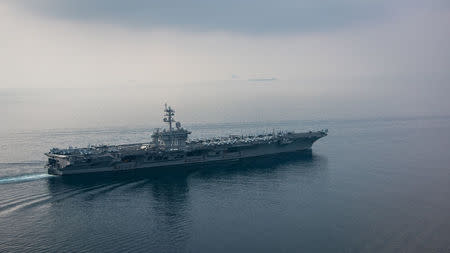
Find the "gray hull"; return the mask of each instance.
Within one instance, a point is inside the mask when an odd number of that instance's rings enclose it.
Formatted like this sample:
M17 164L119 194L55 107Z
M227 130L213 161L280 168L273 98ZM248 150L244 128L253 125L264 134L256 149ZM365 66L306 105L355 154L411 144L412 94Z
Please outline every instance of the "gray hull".
M73 148L63 149L53 148L47 153L48 159L47 167L49 174L62 175L102 172L134 170L139 169L151 170L151 168L199 164L241 159L310 149L315 141L327 135L327 130L300 133L290 132L283 132L245 136L233 135L226 137L217 137L204 140L189 140L188 136L191 132L181 127L181 123L174 120L175 110L165 104L163 121L169 124L169 129L155 130L151 136L153 141L146 143L109 146L105 145L83 148Z
M49 174L60 175L64 175L118 171L125 171L138 169L151 171L154 168L193 165L204 163L210 163L262 156L306 150L311 149L313 142L326 135L320 132L310 132L301 134L284 142L277 142L247 145L233 146L232 145L215 147L199 150L202 152L174 151L165 151L163 158L159 160L155 158L155 153L151 154L144 152L138 152L131 155L129 160L111 158L101 161L96 160L79 164L71 164L64 158L59 158L61 166L56 167L52 166L48 167ZM55 156L54 159L59 159Z

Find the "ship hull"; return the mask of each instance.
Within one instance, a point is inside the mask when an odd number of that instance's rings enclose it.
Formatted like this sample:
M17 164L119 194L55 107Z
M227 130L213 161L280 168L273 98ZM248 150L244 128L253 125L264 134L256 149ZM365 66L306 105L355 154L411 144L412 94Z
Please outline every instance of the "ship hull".
M185 152L181 155L170 157L166 160L160 161L156 161L144 155L137 155L132 157L136 158L125 161L112 161L107 164L94 166L89 164L77 165L70 165L60 168L48 167L48 173L55 175L70 175L92 173L97 173L119 171L141 170L150 171L157 168L160 169L164 167L194 166L201 164L208 164L225 161L229 161L277 154L282 153L287 153L306 150L310 150L314 142L324 136L310 135L305 137L293 139L286 143L279 142L245 146L233 147L215 147L192 154Z

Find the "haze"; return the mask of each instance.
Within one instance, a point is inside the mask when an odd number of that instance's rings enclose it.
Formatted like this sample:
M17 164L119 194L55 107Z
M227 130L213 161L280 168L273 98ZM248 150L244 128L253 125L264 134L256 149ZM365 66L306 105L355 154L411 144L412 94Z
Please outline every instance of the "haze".
M45 0L36 1L7 0L0 2L0 113L3 119L0 130L147 125L161 124L162 106L166 101L176 108L179 119L185 122L221 122L390 117L406 117L448 115L450 108L449 96L450 88L450 5L448 1L372 1L338 0L318 1L307 0L293 1L224 1L219 3L204 0L190 1L116 1Z

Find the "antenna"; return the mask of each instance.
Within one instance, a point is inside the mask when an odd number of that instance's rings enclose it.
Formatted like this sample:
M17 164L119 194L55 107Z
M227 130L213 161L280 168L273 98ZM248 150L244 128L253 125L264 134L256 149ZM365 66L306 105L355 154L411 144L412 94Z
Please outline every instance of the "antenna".
M163 121L169 123L169 131L172 131L172 123L175 122L174 116L175 114L175 110L173 110L169 105L168 107L166 102L164 112L165 112Z

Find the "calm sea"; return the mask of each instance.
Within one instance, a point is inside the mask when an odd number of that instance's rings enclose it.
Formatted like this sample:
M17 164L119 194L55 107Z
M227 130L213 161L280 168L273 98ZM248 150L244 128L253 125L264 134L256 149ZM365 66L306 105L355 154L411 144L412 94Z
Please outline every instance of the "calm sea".
M329 128L329 135L314 144L312 153L297 153L180 170L81 176L66 178L46 175L43 153L54 146L59 147L141 142L150 139L150 129L138 128L81 129L23 131L0 132L0 252L261 252L450 252L450 118L418 118L408 119L333 121L295 121L276 123L228 124L210 124L189 126L196 137L265 131L269 132L273 129L308 130Z

